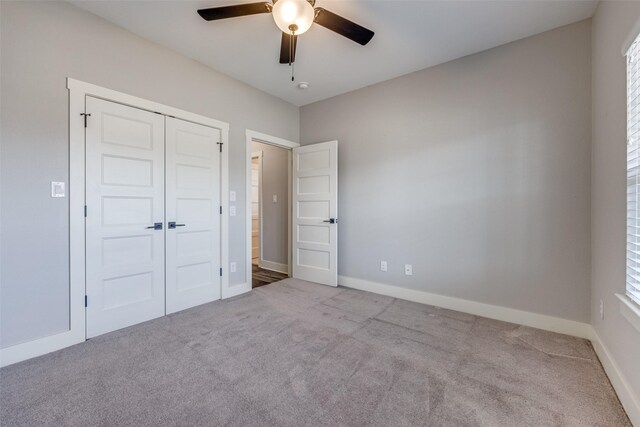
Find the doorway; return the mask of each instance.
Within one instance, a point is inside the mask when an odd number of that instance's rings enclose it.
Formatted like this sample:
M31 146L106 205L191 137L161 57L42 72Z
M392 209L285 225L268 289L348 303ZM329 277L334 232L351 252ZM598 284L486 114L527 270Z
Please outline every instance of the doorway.
M300 146L298 143L251 130L246 130L246 213L246 286L248 291L254 287L254 277L256 287L277 281L287 277L291 277L292 266L291 262L292 254L292 162L292 150ZM261 210L266 204L280 209L286 208L285 226L286 240L283 247L281 242L279 251L284 247L286 255L283 260L281 252L279 258L273 258L271 249L267 249L265 257L266 242L259 241L271 232L276 231L267 225L263 214L262 229L260 224ZM262 193L266 194L261 205L260 194L260 177L270 179L274 177L267 171L267 175L260 173L265 171L265 153L272 149L284 150L275 153L286 153L288 157L287 163L283 166L286 178L287 188L283 195L282 190L276 193L276 203L273 202L274 192L267 189L267 185ZM259 257L262 250L262 263ZM277 233L282 237L279 227ZM278 218L282 221L282 212ZM268 235L266 240L270 241Z
M287 177L288 188L287 197L287 275L293 278L333 286L338 286L337 252L338 246L338 140L309 144L301 148L300 144L254 131L246 130L246 190L245 194L246 208L246 282L243 289L250 290L253 286L253 230L254 218L251 210L257 209L257 219L265 216L259 212L269 203L267 191L263 189L258 194L267 194L266 198L258 198L256 208L254 207L252 176L254 154L259 148L254 149L254 143L262 143L264 147L276 147L283 148L288 152ZM265 255L264 228L257 230L256 236L260 236L263 241L255 246ZM284 272L284 268L266 268L272 271ZM271 194L271 204L274 199Z
M290 248L289 233L290 209L289 205L291 150L286 148L257 141L252 141L251 170L251 251L252 288L263 286L289 277L289 258Z

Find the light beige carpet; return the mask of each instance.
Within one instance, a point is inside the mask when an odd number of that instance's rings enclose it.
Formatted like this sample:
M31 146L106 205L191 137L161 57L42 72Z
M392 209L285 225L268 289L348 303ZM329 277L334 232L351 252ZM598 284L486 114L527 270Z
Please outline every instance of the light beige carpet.
M0 370L0 424L4 426L116 425L345 426L626 426L630 424L588 341L350 289L329 287L288 279L231 299L212 303L92 339L85 343Z

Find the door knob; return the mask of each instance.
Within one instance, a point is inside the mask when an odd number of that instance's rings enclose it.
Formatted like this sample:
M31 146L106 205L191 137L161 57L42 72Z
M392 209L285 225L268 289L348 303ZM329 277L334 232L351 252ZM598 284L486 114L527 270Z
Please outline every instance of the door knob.
M154 225L146 227L146 229L162 230L163 228L163 226L161 222L156 222L158 223L154 223Z
M175 229L177 227L183 227L187 224L178 224L175 222L168 222L168 228L171 229Z
M337 223L337 219L333 218L328 219L330 220L324 220L323 222L332 224Z

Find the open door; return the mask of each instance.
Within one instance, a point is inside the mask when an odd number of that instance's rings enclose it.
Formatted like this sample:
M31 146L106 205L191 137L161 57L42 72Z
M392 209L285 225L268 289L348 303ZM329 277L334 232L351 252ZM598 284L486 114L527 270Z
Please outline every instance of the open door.
M293 148L293 248L292 261L294 278L333 286L337 286L337 224L337 177L338 141L331 141Z

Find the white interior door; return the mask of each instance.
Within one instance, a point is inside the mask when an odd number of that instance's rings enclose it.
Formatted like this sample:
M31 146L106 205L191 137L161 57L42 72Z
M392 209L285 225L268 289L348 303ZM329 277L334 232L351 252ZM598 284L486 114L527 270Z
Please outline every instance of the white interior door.
M220 130L173 118L166 117L166 218L167 222L166 241L166 308L167 314L219 299L221 295L220 264L220 160L219 144L221 140Z
M165 315L164 244L164 116L91 97L86 97L86 112L91 114L86 131L86 250L87 338Z
M337 172L338 152L337 141L332 141L293 148L293 179L293 277L337 287L337 211Z

